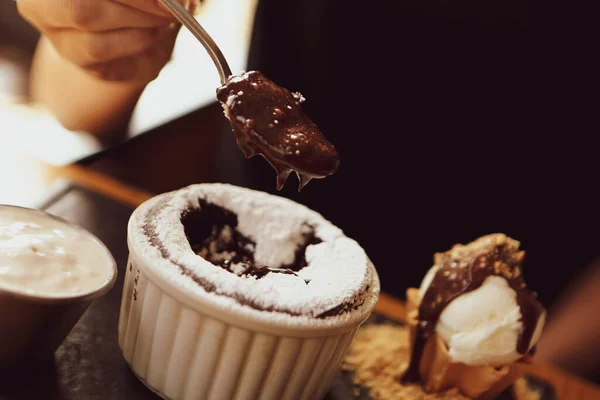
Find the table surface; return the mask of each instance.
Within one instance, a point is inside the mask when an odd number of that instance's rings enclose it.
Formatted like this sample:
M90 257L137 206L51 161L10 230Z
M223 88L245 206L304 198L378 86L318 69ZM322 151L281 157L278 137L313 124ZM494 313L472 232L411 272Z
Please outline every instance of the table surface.
M76 399L142 399L153 400L158 398L135 378L127 366L118 345L117 334L118 313L120 308L122 288L128 254L126 240L126 229L127 223L137 201L123 201L86 188L74 181L86 176L85 171L72 176L68 187L47 201L41 208L83 227L95 234L106 244L116 259L119 271L117 283L109 293L93 303L56 352L53 361L23 372L13 372L0 375L0 400L40 399L63 400ZM345 400L353 397L354 387L351 373L341 373L336 377L331 392L327 395L326 400ZM390 310L397 313L403 309L403 305L390 298ZM392 322L397 319L378 314L377 321ZM92 176L86 182L98 182L98 176ZM148 197L138 194L140 201ZM36 385L28 385L32 381L36 381Z
M55 169L55 173L93 192L98 194L99 198L110 198L124 205L128 211L152 196L152 194L126 184L114 178L78 165L73 165L63 168ZM566 400L575 399L600 399L600 388L593 384L552 366L535 362L526 368L526 373L551 383L556 391L557 398ZM399 322L405 322L405 305L403 301L387 294L382 293L375 309L377 313ZM67 203L61 206L69 209L78 216L75 221L93 230L97 229L104 221L94 218L95 210L78 210L76 203L77 194L68 193L72 207ZM109 246L115 240L125 240L125 232L112 232L100 238L108 241ZM126 255L116 253L115 257L121 260L125 260ZM62 211L50 206L49 211ZM128 376L128 371L123 371L124 375ZM117 286L122 283L118 281Z
M125 225L110 222L128 219L132 209L156 193L173 190L192 183L218 181L237 183L238 175L235 169L243 159L234 152L227 151L215 153L205 151L211 148L236 149L231 135L220 135L229 129L219 106L215 104L185 116L117 147L66 167L43 166L49 179L65 179L73 184L47 202L43 208L81 225L98 235L110 248L119 249L114 255L120 265L126 264L126 238ZM93 303L94 312L87 312L57 353L55 363L34 378L36 383L23 392L11 393L10 379L0 379L0 399L39 399L39 393L45 393L44 399L105 399L107 393L112 393L111 399L124 399L147 398L147 391L139 390L140 397L123 394L119 389L125 386L140 385L122 360L116 341L105 340L116 335L111 331L118 318L118 307L108 306L119 301L121 287L123 283L121 275L113 290L106 296ZM527 373L551 383L559 399L600 399L600 390L597 386L549 365L535 363L527 367ZM405 307L403 302L383 292L374 311L398 322L404 322ZM91 356L100 346L107 350L94 358L96 363L90 363ZM102 327L91 317L101 314ZM19 377L12 381L17 384L32 377ZM231 165L230 169L218 168L217 158L221 164ZM200 126L203 134L197 134ZM105 382L110 382L108 389Z

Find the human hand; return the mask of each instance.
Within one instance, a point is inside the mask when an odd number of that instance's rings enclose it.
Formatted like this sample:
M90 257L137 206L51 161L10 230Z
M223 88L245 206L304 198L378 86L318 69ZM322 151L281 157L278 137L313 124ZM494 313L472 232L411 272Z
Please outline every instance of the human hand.
M167 10L162 8L156 0L18 0L17 3L20 14L42 32L61 56L102 80L140 83L145 84L154 79L170 58L179 26Z

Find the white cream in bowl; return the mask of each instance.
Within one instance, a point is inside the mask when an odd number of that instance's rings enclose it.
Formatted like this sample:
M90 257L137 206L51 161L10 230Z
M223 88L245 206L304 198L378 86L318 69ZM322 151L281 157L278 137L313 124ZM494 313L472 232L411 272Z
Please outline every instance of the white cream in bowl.
M116 272L113 258L104 245L88 232L43 212L15 207L2 207L0 209L0 290L35 296L50 297L68 297L91 294L114 279Z

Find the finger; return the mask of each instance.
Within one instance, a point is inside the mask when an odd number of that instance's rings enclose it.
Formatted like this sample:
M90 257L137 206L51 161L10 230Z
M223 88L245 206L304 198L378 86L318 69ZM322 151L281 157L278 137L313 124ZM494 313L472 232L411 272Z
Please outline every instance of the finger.
M172 15L165 7L160 4L160 0L112 0L125 5L137 9L141 10L147 13L160 16L166 16L171 17ZM178 0L183 4L184 4L190 0Z
M105 63L85 67L84 69L101 80L119 82L127 81L132 82L136 81L146 83L155 79L163 67L169 60L172 54L176 37L179 30L179 25L173 29L154 46L142 53L115 60Z
M144 52L154 45L164 29L154 28L129 28L103 32L90 32L70 30L55 30L46 34L58 52L64 57L76 64L83 67L115 60Z
M131 7L112 0L20 0L16 3L22 15L32 23L43 31L48 28L70 28L94 31L106 31L121 28L130 27L147 28L164 26L172 21L172 19L149 13Z
M171 13L166 7L161 4L160 0L113 0L120 3L137 9L142 10L148 13L156 15L172 17ZM198 5L202 0L178 0L180 4L187 8L190 12L194 12Z

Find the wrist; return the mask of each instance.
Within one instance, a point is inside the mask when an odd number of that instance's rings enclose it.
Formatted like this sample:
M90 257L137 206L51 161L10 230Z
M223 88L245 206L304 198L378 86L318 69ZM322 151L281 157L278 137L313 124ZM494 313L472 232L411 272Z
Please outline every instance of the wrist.
M86 71L70 62L58 54L47 38L42 37L38 46L32 66L31 79L31 92L32 100L45 107L68 129L88 132L98 136L106 136L126 125L147 82L108 82L97 79Z

